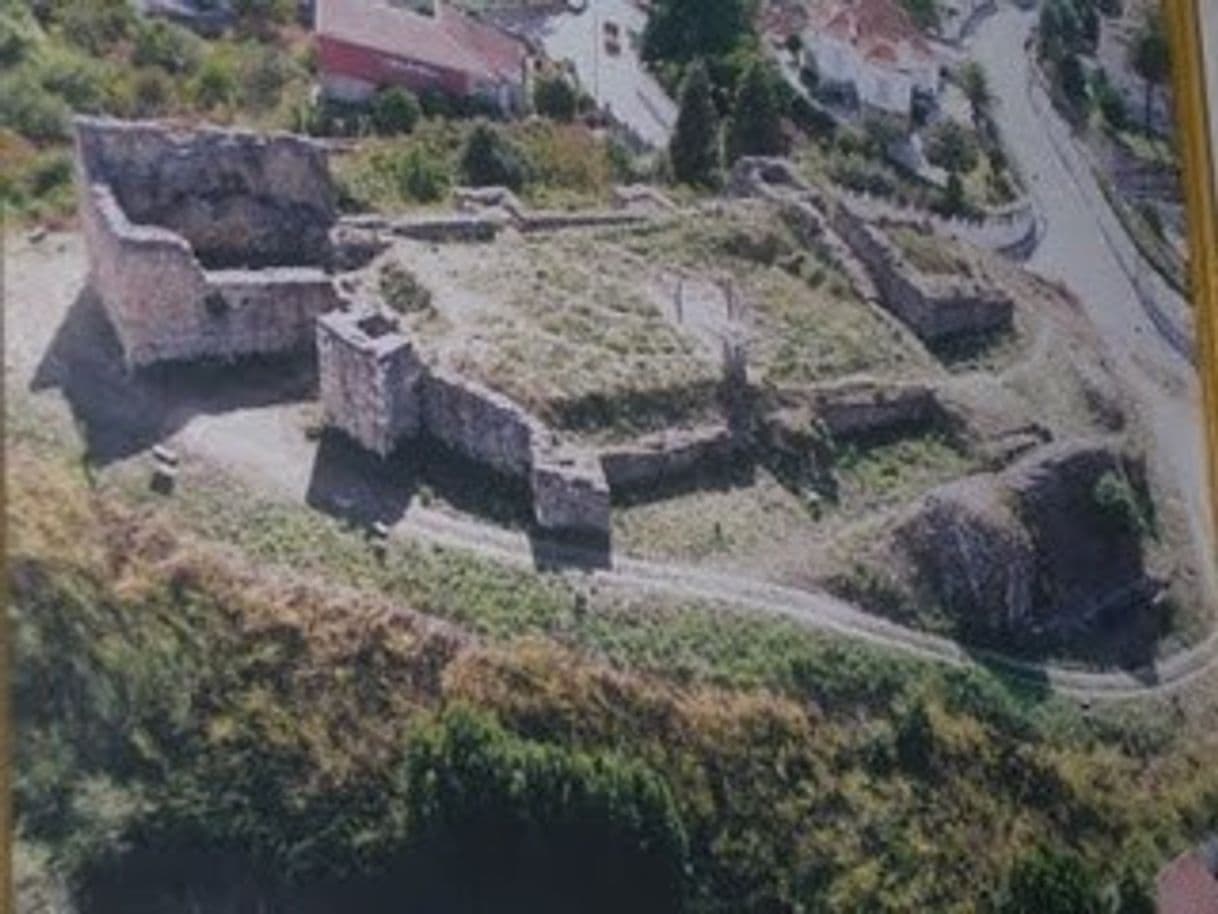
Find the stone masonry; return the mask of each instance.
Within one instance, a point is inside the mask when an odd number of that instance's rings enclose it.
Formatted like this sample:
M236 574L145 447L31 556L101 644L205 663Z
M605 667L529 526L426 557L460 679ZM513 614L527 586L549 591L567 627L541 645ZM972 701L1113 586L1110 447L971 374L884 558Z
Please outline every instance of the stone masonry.
M507 477L526 481L532 488L535 518L542 529L608 536L611 493L596 455L559 445L543 423L509 398L454 373L425 366L393 318L367 307L323 316L317 322L320 387L325 422L383 458L402 445L425 435L456 452Z
M91 281L117 334L130 368L157 362L305 351L313 344L315 317L340 305L339 295L324 267L333 212L323 154L309 141L216 130L176 132L160 124L78 118L76 165L82 220L91 262ZM255 200L243 199L244 191L256 186Z
M982 333L1011 327L1014 310L1014 300L997 289L971 278L925 275L915 268L880 226L871 224L852 211L847 203L839 200L831 205L831 224L869 271L878 291L880 303L925 342L932 343L958 335Z
M317 342L320 394L326 422L381 457L388 456L402 439L417 437L421 428L421 382L424 370L409 341L397 332L397 322L376 313L341 311L321 316L317 322Z

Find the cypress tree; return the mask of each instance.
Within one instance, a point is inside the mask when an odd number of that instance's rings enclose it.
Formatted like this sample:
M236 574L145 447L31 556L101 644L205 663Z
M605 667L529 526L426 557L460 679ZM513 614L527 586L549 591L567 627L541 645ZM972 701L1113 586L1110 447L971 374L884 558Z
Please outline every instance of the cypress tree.
M728 131L727 144L728 157L731 162L745 155L777 155L782 153L784 145L781 124L779 103L772 76L763 62L757 60L745 70L739 81Z
M668 148L674 176L679 182L707 185L713 184L721 163L718 116L712 98L711 82L705 64L697 60L687 71L680 94L680 108L674 133Z

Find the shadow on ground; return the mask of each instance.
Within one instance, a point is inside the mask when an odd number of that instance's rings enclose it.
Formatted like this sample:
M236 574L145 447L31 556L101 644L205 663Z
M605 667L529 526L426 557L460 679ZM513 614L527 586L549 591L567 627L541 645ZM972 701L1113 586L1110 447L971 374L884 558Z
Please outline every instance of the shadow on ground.
M492 522L498 527L527 532L536 568L542 570L609 567L609 540L544 534L535 525L528 486L522 481L488 473L487 469L426 438L403 446L385 460L375 456L336 431L326 431L321 436L305 500L310 507L370 531L377 524L393 527L416 501L424 508L441 502L458 512Z
M309 400L316 397L316 364L312 354L270 359L247 359L234 363L177 363L129 372L124 363L121 347L96 294L86 287L73 303L37 368L30 387L34 391L60 389L85 442L87 460L100 466L130 457L173 435L195 416Z

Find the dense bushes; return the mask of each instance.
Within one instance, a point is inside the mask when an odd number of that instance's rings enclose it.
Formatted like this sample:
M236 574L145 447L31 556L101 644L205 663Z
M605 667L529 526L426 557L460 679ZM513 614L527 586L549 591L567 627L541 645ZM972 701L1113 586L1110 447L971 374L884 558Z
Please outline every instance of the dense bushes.
M580 753L511 736L487 716L457 708L414 736L407 751L405 784L412 848L426 860L425 870L439 883L441 894L460 897L466 908L550 912L583 911L669 914L683 909L687 840L667 784L643 765L613 755Z
M561 75L541 77L534 86L534 104L538 113L561 122L570 122L575 118L578 107L578 95L570 80Z
M421 115L421 109L418 101L413 94L402 88L393 87L378 92L371 105L371 119L377 131L383 135L402 134L410 133L415 127Z
M530 174L528 164L522 150L499 130L487 123L478 123L466 139L460 155L459 170L463 180L471 186L504 186L514 190L521 190Z

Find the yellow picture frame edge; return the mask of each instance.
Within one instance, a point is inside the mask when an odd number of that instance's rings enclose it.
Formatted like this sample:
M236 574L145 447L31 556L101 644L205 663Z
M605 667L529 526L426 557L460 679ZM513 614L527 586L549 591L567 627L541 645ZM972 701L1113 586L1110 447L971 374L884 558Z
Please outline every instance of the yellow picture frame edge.
M1202 396L1202 405L1213 525L1218 530L1218 201L1215 174L1215 150L1210 148L1209 108L1217 100L1207 100L1205 65L1201 31L1202 0L1164 0L1164 11L1173 58L1172 84L1188 218L1191 287L1195 304L1196 349Z

